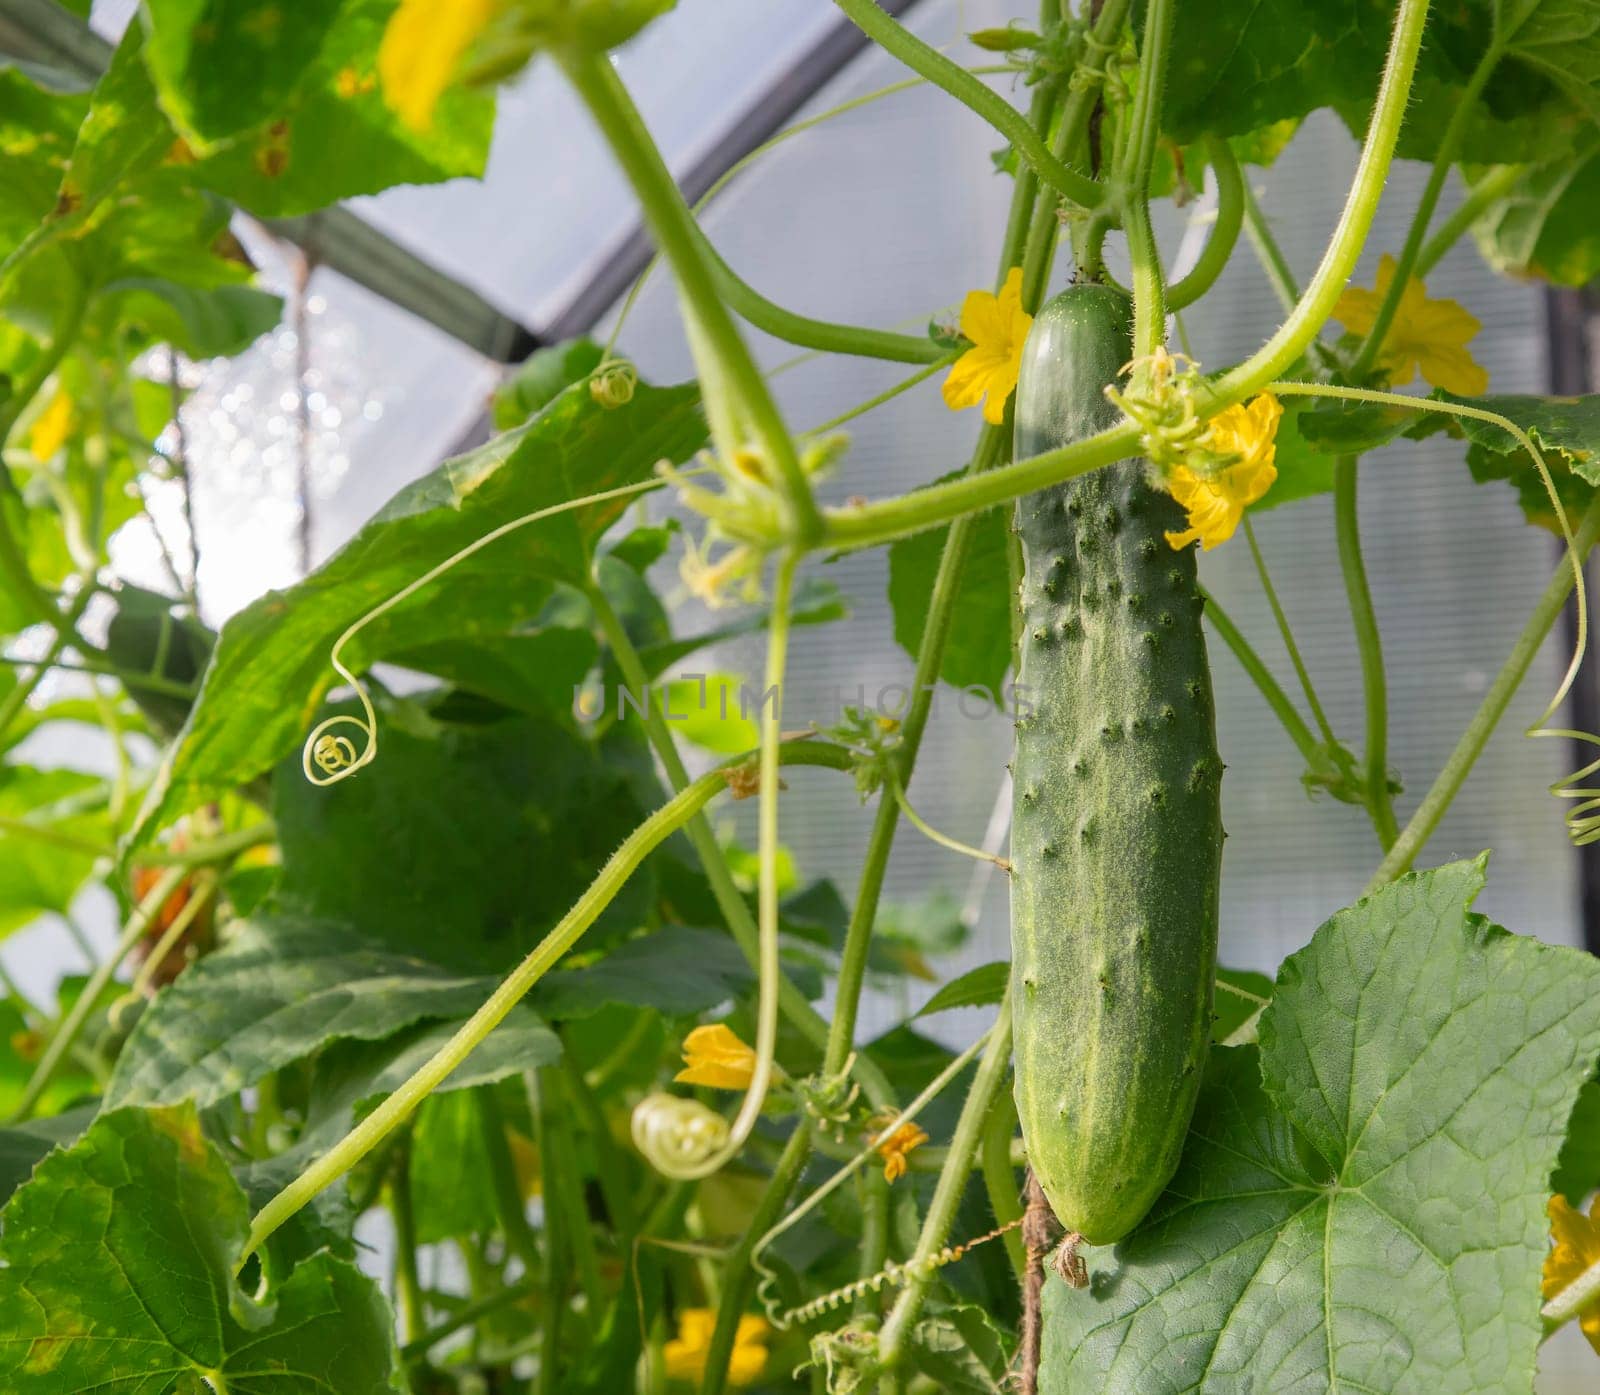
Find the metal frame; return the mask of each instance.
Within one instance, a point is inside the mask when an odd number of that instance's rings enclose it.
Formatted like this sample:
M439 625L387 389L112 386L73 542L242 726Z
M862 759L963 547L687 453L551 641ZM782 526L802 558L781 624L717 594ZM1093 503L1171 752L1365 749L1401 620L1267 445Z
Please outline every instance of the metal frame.
M1594 352L1595 336L1600 333L1600 286L1585 291L1551 288L1545 294L1549 389L1554 395L1579 395L1600 391L1600 364ZM1579 926L1583 944L1591 953L1600 954L1600 842L1577 848ZM1568 719L1573 730L1583 732L1600 731L1600 669L1592 652L1579 673L1568 700ZM1572 769L1587 767L1595 758L1595 747L1585 742L1570 742ZM1577 644L1577 612L1570 604L1563 614L1564 644ZM1591 592L1600 580L1600 573L1586 561ZM1558 564L1563 564L1564 547L1557 545Z

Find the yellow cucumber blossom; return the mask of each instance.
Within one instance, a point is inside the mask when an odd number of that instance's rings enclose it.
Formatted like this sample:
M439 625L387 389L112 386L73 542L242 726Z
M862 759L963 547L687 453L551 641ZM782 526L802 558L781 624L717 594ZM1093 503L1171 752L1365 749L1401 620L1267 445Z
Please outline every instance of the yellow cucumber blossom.
M1208 551L1233 536L1247 507L1263 497L1277 477L1275 462L1275 434L1283 410L1274 395L1264 392L1247 405L1235 404L1211 419L1203 444L1204 453L1219 458L1216 468L1197 470L1185 462L1174 466L1165 483L1171 495L1187 510L1190 527L1183 532L1166 532L1166 540L1177 551L1197 540Z
M715 1314L710 1308L685 1308L678 1312L678 1334L664 1344L663 1353L667 1377L673 1380L698 1383L704 1379L711 1340L715 1326ZM740 1317L726 1375L728 1383L736 1387L752 1386L763 1373L769 1356L765 1341L770 1332L770 1325L759 1315L747 1314Z
M1548 1206L1554 1245L1543 1265L1542 1294L1546 1301L1554 1297L1600 1260L1600 1197L1592 1203L1587 1217L1570 1205L1562 1195L1552 1196ZM1600 1304L1592 1304L1579 1315L1580 1328L1596 1352L1600 1354Z
M495 16L500 0L403 0L388 20L378 52L378 71L385 99L407 127L420 133L430 130L436 105L454 77L464 55Z
M960 331L974 345L955 362L941 389L948 408L959 411L983 401L983 419L994 425L1002 424L1006 402L1017 387L1022 349L1033 320L1021 307L1021 268L1012 267L998 296L979 289L966 294L960 317Z
M756 1052L723 1023L697 1027L683 1040L682 1051L685 1067L674 1078L676 1082L730 1090L746 1090L750 1084L756 1062Z
M736 601L754 601L760 599L760 573L762 556L756 549L744 545L736 546L713 562L710 554L711 542L709 536L703 544L696 544L693 539L686 539L685 551L679 566L680 576L691 595L714 610Z
M58 391L34 422L28 436L28 450L38 461L48 463L69 440L75 419L72 401L64 391Z
M1465 345L1482 329L1479 320L1455 300L1428 298L1424 282L1414 276L1407 281L1376 362L1392 387L1410 383L1418 371L1429 384L1466 397L1485 393L1489 384L1488 372L1474 360ZM1387 254L1381 257L1374 289L1346 288L1331 315L1357 335L1369 335L1395 275L1396 260Z
M908 1167L906 1156L917 1147L929 1140L929 1135L916 1125L908 1122L901 1125L886 1136L872 1138L876 1150L884 1159L884 1176L887 1182L892 1183L906 1174Z

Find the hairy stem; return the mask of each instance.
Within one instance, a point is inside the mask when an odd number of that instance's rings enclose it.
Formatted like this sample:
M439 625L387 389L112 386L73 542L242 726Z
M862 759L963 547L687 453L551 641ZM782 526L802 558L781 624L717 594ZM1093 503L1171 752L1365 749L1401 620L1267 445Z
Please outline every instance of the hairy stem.
M1490 207L1509 194L1528 170L1525 165L1502 165L1493 168L1471 187L1462 201L1446 218L1418 253L1413 274L1424 278L1437 263Z
M1149 0L1140 52L1139 80L1131 119L1132 127L1126 167L1121 171L1123 217L1132 264L1132 286L1134 305L1133 355L1136 362L1154 354L1166 341L1165 282L1149 212L1149 182L1160 133L1160 119L1175 12L1174 0Z
M416 1232L410 1170L410 1142L405 1140L394 1150L388 1187L388 1197L395 1230L395 1287L398 1299L401 1342L414 1341L426 1329L427 1311L418 1269Z
M1467 124L1475 112L1479 95L1504 53L1498 39L1485 51L1457 102L1441 139L1426 183L1387 288L1369 332L1352 367L1351 376L1359 384L1371 370L1383 346L1406 287L1415 270L1430 223Z
M894 1305L880 1335L879 1358L885 1370L894 1371L902 1360L904 1344L921 1312L936 1257L945 1247L970 1172L975 1163L983 1127L1006 1078L1011 1052L1011 1008L1009 994L1002 1001L998 1017L976 1071L952 1137L949 1155L937 1181L914 1252L907 1266L913 1274Z
M1167 289L1166 302L1169 313L1179 311L1199 300L1216 282L1230 261L1242 226L1244 207L1244 182L1238 161L1227 140L1211 136L1206 143L1217 191L1215 220L1203 250L1191 269Z
M787 429L766 384L721 299L703 237L645 125L608 56L566 50L558 56L567 75L587 107L633 187L660 248L674 271L707 405L715 429L723 408L748 418L748 425L783 479L791 527L797 540L810 539L821 528L817 508ZM744 445L744 441L718 441L724 450Z
M739 1321L753 1286L754 1272L750 1262L758 1241L775 1224L810 1155L808 1129L796 1128L787 1141L746 1230L724 1265L724 1289L707 1355L700 1395L723 1395Z
M1365 712L1364 786L1365 802L1384 853L1394 845L1398 830L1389 783L1387 752L1388 728L1387 686L1381 638L1361 550L1357 501L1357 457L1339 457L1334 466L1334 507L1338 552L1362 669Z
M280 1225L363 1158L412 1112L478 1045L598 917L645 858L725 788L728 771L750 763L747 755L715 769L688 786L631 832L566 915L441 1048L345 1137L266 1203L255 1217L239 1262L240 1266ZM800 741L787 743L776 755L794 763L829 764L848 769L849 753L827 743ZM175 886L183 872L176 868L167 874Z
M683 791L691 781L670 729L657 702L651 700L649 678L641 658L609 600L596 582L588 588L588 596L598 624L631 692L644 710L645 731L675 793ZM694 849L718 907L742 953L754 968L759 962L759 931L754 915L735 884L726 857L707 818L697 812L683 828ZM829 1029L826 1022L781 968L778 983L780 1011L815 1048L826 1049ZM881 1071L868 1062L857 1061L857 1073L870 1100L880 1107L893 1103L893 1093Z

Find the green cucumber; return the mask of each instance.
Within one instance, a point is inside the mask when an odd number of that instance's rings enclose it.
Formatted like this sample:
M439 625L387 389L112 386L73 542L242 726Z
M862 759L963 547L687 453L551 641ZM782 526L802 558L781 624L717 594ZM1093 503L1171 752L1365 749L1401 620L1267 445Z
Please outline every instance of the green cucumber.
M1144 461L1123 461L1019 500L1015 520L1024 555L1018 717L1013 767L1012 916L1016 1097L1028 1160L1061 1224L1097 1245L1119 1240L1144 1216L1175 1170L1193 1109L1209 1039L1222 839L1219 760L1193 547L1175 553L1163 534L1186 527L1182 508L1149 482ZM1015 412L1017 458L1038 454L1100 431L1119 417L1103 393L1129 359L1131 308L1125 295L1108 287L1079 284L1041 308L1023 349Z

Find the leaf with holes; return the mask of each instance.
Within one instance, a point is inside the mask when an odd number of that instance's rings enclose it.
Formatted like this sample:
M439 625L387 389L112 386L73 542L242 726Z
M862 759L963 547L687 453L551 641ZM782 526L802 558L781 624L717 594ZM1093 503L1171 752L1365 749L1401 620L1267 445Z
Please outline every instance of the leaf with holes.
M1379 1391L1391 1395L1530 1391L1543 1330L1539 1313L1549 1180L1575 1099L1600 1049L1600 964L1586 954L1509 934L1468 909L1485 881L1481 859L1409 876L1331 918L1283 967L1256 1046L1215 1050L1180 1170L1148 1219L1119 1246L1085 1253L1093 1276L1086 1292L1048 1285L1043 1390L1053 1395L1170 1395L1260 1388L1276 1392Z

